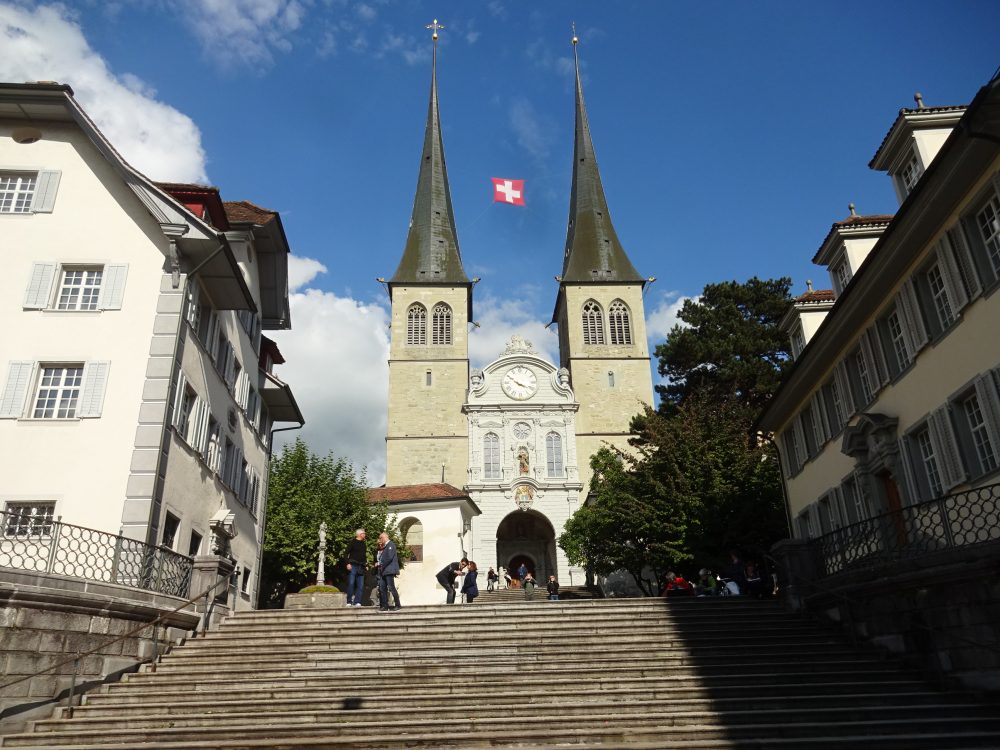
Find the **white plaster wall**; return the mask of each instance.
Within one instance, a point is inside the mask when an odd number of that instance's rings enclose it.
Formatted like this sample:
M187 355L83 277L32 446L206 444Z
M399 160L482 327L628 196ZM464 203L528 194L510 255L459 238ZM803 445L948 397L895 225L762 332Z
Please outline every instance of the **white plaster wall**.
M822 323L829 311L828 309L818 310L811 310L807 309L799 311L799 319L801 323L805 343L808 344L811 339Z
M878 237L863 237L861 238L845 238L844 242L845 252L852 275L856 275L861 266L879 239Z
M415 517L423 526L423 562L406 562L396 582L403 606L445 603L446 592L436 581L435 575L448 564L461 559L468 550L463 550L461 535L463 530L462 510L456 505L450 507L414 508L405 503L395 506L390 506L390 510L397 514L399 523ZM485 588L485 571L481 575L482 588Z
M913 138L923 165L925 170L936 156L954 128L948 127L946 128L926 129L916 130L913 135Z

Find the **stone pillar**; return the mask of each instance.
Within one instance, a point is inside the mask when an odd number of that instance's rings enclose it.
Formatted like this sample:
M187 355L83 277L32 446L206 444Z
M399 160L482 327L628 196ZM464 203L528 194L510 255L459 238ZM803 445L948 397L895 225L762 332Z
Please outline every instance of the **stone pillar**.
M805 600L812 592L812 585L819 577L813 548L808 540L800 539L786 539L778 542L771 548L771 553L778 565L779 586L782 597L787 607L794 611L799 611L805 608Z
M215 555L203 555L194 557L194 562L191 589L191 596L198 596L225 577L227 583L220 583L214 592L212 598L214 602L211 607L212 611L210 626L223 617L229 614L231 610L228 604L228 599L230 584L228 580L235 570L235 562L232 558ZM203 596L199 601L195 602L197 611L204 617L206 607L206 603Z

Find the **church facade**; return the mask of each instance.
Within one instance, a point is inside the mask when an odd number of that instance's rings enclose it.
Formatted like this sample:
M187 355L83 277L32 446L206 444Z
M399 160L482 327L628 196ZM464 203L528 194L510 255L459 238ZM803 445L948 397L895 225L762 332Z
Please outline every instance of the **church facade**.
M590 457L604 444L627 447L629 420L653 399L643 303L644 278L633 267L614 230L597 165L577 63L576 77L574 155L568 226L553 314L559 333L559 363L549 363L519 337L512 338L504 352L482 370L470 368L468 328L472 320L474 280L465 274L450 193L439 117L435 43L429 106L413 212L404 250L395 274L387 281L391 304L386 486L371 490L371 499L389 502L414 554L398 581L405 603L443 602L445 593L433 576L448 563L466 556L478 563L483 588L488 567L517 570L522 563L538 578L556 575L563 586L584 583L584 570L571 568L556 542L567 520L586 498L590 477Z

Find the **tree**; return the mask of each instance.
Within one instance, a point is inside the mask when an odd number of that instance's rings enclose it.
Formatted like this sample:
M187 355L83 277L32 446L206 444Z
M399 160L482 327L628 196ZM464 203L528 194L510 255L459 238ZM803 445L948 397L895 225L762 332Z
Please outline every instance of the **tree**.
M665 342L655 348L659 374L667 378L666 384L656 386L661 398L661 408L669 412L695 391L720 399L734 398L756 411L761 410L776 390L789 357L788 338L777 325L792 303L789 293L791 281L787 278L763 280L754 277L743 283L732 281L706 285L700 298L685 301L678 315L681 322L670 331Z
M385 505L368 502L364 471L357 475L350 461L329 454L323 457L313 453L300 438L294 444L285 446L271 461L266 522L263 544L262 574L259 607L279 607L286 591L294 591L315 581L319 527L324 520L327 525L326 578L342 588L347 570L341 565L347 546L357 528L365 528L368 533L369 558L373 554L378 535L385 530L396 543L403 561L408 557L393 516Z

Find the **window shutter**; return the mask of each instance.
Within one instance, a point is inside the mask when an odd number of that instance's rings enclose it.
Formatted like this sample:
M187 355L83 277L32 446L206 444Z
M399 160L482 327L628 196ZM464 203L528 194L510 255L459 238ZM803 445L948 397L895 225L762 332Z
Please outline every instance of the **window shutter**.
M821 391L817 391L812 398L812 405L813 419L818 427L818 431L822 442L825 443L832 435L825 406L825 401Z
M37 213L49 213L53 211L61 175L61 171L49 170L43 170L38 172L35 192L33 196L31 210Z
M101 416L110 366L110 362L106 361L86 362L83 377L83 383L77 415L80 418L96 418Z
M848 422L856 409L851 390L845 362L841 360L834 369L834 375L838 391L844 411L844 425Z
M175 429L179 429L179 424L181 415L186 383L187 379L182 370L179 374L176 387L172 418L171 422ZM188 425L188 430L190 434L191 426ZM187 438L187 434L180 437Z
M961 222L951 229L948 233L954 255L969 295L970 299L976 298L981 293L982 288L971 251L963 230Z
M106 310L116 310L121 309L122 305L128 268L127 263L117 265L108 265L104 267L100 294L99 307Z
M952 305L953 310L957 313L968 304L969 299L962 281L959 269L946 234L938 243L936 253L938 260L938 266L941 271L947 294Z
M908 440L905 436L898 439L898 447L899 451L898 464L901 469L902 477L904 481L906 504L911 505L918 503L920 498L910 459L908 444Z
M218 342L217 333L219 322L217 313L213 308L209 318L205 344L205 347L211 359L215 362L217 358L217 346Z
M843 490L841 486L837 486L832 488L830 493L831 503L834 507L836 511L836 515L838 519L839 527L847 526L850 522L846 510Z
M796 462L796 471L802 468L808 457L808 450L805 438L805 431L802 422L801 414L798 414L793 421L793 428L795 432L797 448L795 460Z
M910 339L910 348L914 356L928 343L928 334L924 324L918 300L912 279L907 279L903 284L897 297L897 307L900 312L903 329Z
M7 379L3 390L0 394L0 418L7 419L17 419L23 415L28 388L37 364L33 361L9 361Z
M873 391L877 392L887 381L887 368L874 328L870 328L861 334L859 342L862 355L868 372L871 376Z
M936 456L939 460L939 469L944 490L949 490L962 482L965 478L965 472L961 460L955 435L947 406L943 406L932 412L928 421L929 425L929 434Z
M1000 454L1000 399L995 382L991 374L988 373L976 379L975 384L975 390L983 416L988 437L995 453Z
M52 287L58 266L56 263L33 263L28 285L25 294L23 305L24 309L44 309L50 306Z

